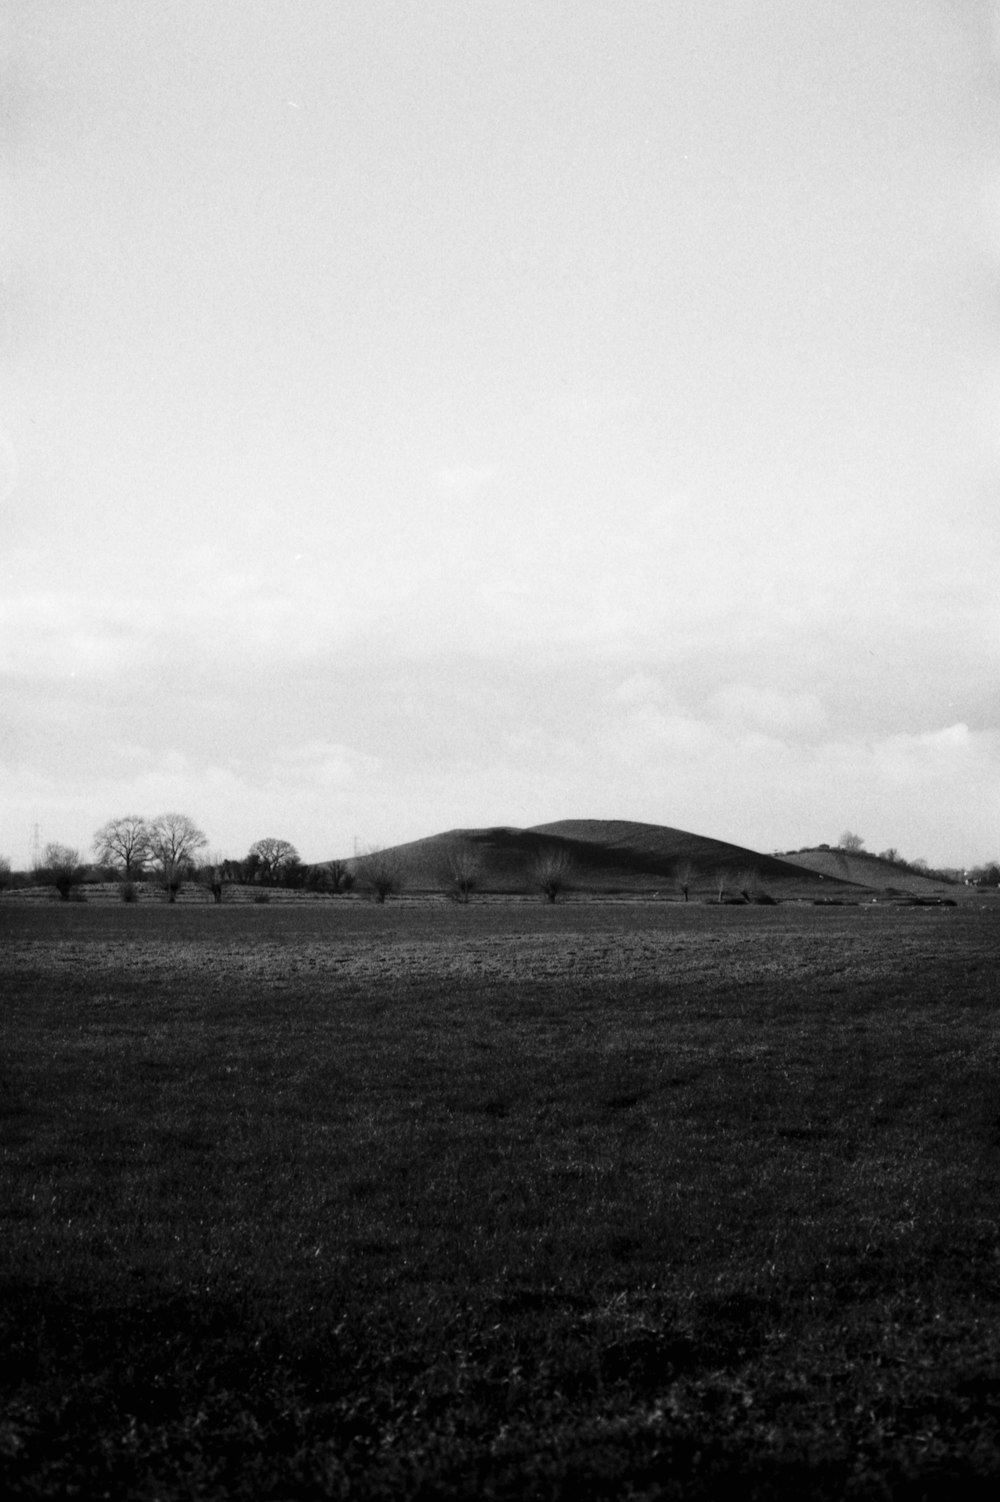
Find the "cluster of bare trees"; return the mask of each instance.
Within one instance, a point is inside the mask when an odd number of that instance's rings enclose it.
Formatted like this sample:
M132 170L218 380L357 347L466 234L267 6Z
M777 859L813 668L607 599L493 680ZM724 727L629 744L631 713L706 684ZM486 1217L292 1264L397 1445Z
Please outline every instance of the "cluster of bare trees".
M676 861L673 868L674 882L684 901L688 902L696 884L708 885L717 903L747 903L770 904L773 900L766 892L757 869L750 866L742 867L719 865L710 870L702 871L692 859L682 858Z
M152 819L137 815L128 815L110 820L94 835L93 847L96 864L112 871L123 882L123 894L127 894L139 878L149 875L159 882L170 901L174 901L182 882L195 872L195 857L207 842L206 837L187 815L166 812ZM54 886L62 900L68 900L87 874L88 867L77 848L57 842L51 842L46 845L34 873L35 881Z
M275 837L265 837L252 844L246 856L241 859L227 859L221 862L221 874L224 881L245 885L257 885L299 887L306 884L308 869L304 865L295 846L286 840Z
M93 844L94 864L87 863L77 848L58 842L47 843L30 876L36 883L55 886L61 900L68 900L95 866L106 869L122 882L123 894L127 893L140 878L151 877L162 886L170 901L174 900L182 882L195 874L197 855L207 843L205 835L187 815L166 812L152 819L137 815L128 815L110 820L95 834ZM10 863L0 857L0 877L10 875Z
M355 858L350 864L358 888L377 903L384 903L389 897L402 891L407 881L407 867L403 854L399 850L374 848ZM459 904L468 904L481 882L483 871L482 853L472 841L458 838L445 851L436 877L447 897ZM570 852L556 845L541 847L529 869L529 878L533 887L545 901L554 904L568 885L573 865Z
M109 820L94 836L93 848L97 863L116 872L128 887L148 873L160 882L170 902L174 902L184 880L193 876L197 868L196 858L207 844L207 838L188 815L172 812L149 819L133 814Z
M110 819L93 836L93 865L86 863L77 848L54 842L47 845L31 877L37 883L55 886L61 899L67 901L88 876L102 869L120 882L123 900L136 901L136 884L149 879L160 885L169 902L174 902L184 882L194 881L220 903L227 884L304 887L335 891L348 891L354 880L343 860L316 867L305 867L294 844L273 836L255 841L242 861L205 853L208 839L189 816L171 812L152 819L134 813ZM0 859L0 887L5 886L4 869L9 877L9 863Z

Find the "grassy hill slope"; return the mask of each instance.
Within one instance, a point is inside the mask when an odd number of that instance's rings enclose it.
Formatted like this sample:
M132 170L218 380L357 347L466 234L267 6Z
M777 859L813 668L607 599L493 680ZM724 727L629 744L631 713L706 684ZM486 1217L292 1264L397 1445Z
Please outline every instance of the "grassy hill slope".
M782 862L815 872L829 880L846 881L889 894L896 893L922 897L939 896L958 896L965 890L961 885L938 877L924 876L906 867L865 852L850 852L836 848L815 848L781 855Z
M624 821L568 820L526 829L504 826L479 829L456 829L392 848L410 890L440 890L447 886L449 860L457 850L472 850L478 858L480 867L477 891L519 893L533 890L532 867L542 852L555 849L565 852L573 865L566 887L577 892L675 895L675 868L680 861L693 865L692 896L705 897L716 890L715 875L722 868L729 874L727 885L730 891L738 891L737 874L755 871L763 887L781 897L834 895L833 889L849 891L842 878L824 880L815 872L749 849L669 827Z
M800 870L791 869L784 861L751 849L679 829L631 821L607 820L565 820L534 827L530 832L550 838L555 837L603 851L605 859L623 860L652 874L671 876L678 861L689 861L709 879L719 867L740 871L753 869L761 878L801 880Z

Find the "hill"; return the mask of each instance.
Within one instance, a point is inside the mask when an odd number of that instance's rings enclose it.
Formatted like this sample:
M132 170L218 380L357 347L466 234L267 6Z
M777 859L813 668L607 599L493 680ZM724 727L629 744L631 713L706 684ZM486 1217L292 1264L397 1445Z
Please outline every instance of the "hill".
M844 878L827 879L811 870L741 846L665 826L615 820L568 820L524 829L504 825L480 829L455 829L394 847L389 853L398 861L410 890L441 890L447 886L449 863L459 849L474 854L478 862L477 891L519 894L533 889L532 867L544 851L557 850L566 854L572 867L567 886L578 892L674 896L677 891L675 872L680 863L692 866L691 897L704 898L717 893L717 872L725 871L725 885L730 892L738 892L743 874L753 871L762 887L777 896L810 898L850 892Z
M762 878L801 880L801 869L793 870L782 860L745 847L669 827L629 821L607 820L566 820L531 828L530 833L563 839L575 845L600 849L606 859L626 861L632 868L645 868L651 875L671 876L678 862L689 861L708 879L721 867L735 871L753 870Z
M863 851L854 852L836 848L818 848L782 853L782 862L813 871L828 880L847 881L890 896L896 894L918 897L956 897L965 890L960 884L935 876L925 876L898 862L893 862Z

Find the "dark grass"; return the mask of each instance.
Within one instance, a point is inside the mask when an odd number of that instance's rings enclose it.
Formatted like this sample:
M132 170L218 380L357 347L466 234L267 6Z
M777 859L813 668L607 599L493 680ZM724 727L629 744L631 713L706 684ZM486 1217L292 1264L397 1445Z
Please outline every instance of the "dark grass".
M736 1485L745 1497L978 1497L1000 1480L1000 1099L997 1094L999 925L994 914L952 911L497 906L374 908L337 904L307 909L0 908L4 1035L0 1105L2 1280L0 1482L7 1496L147 1498L708 1498Z

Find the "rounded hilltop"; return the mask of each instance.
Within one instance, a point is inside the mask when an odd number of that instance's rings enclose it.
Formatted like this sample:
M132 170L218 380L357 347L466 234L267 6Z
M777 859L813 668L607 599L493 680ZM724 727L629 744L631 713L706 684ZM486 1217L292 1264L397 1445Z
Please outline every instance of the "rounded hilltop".
M503 825L475 828L456 828L392 847L382 853L393 858L404 889L411 892L449 890L458 863L469 875L470 887L481 893L520 894L535 890L538 862L557 853L563 859L564 889L582 895L679 896L686 885L692 898L718 900L721 891L734 897L745 891L763 901L770 892L777 898L810 898L851 883L749 848L672 827L626 820L567 819L525 828Z

